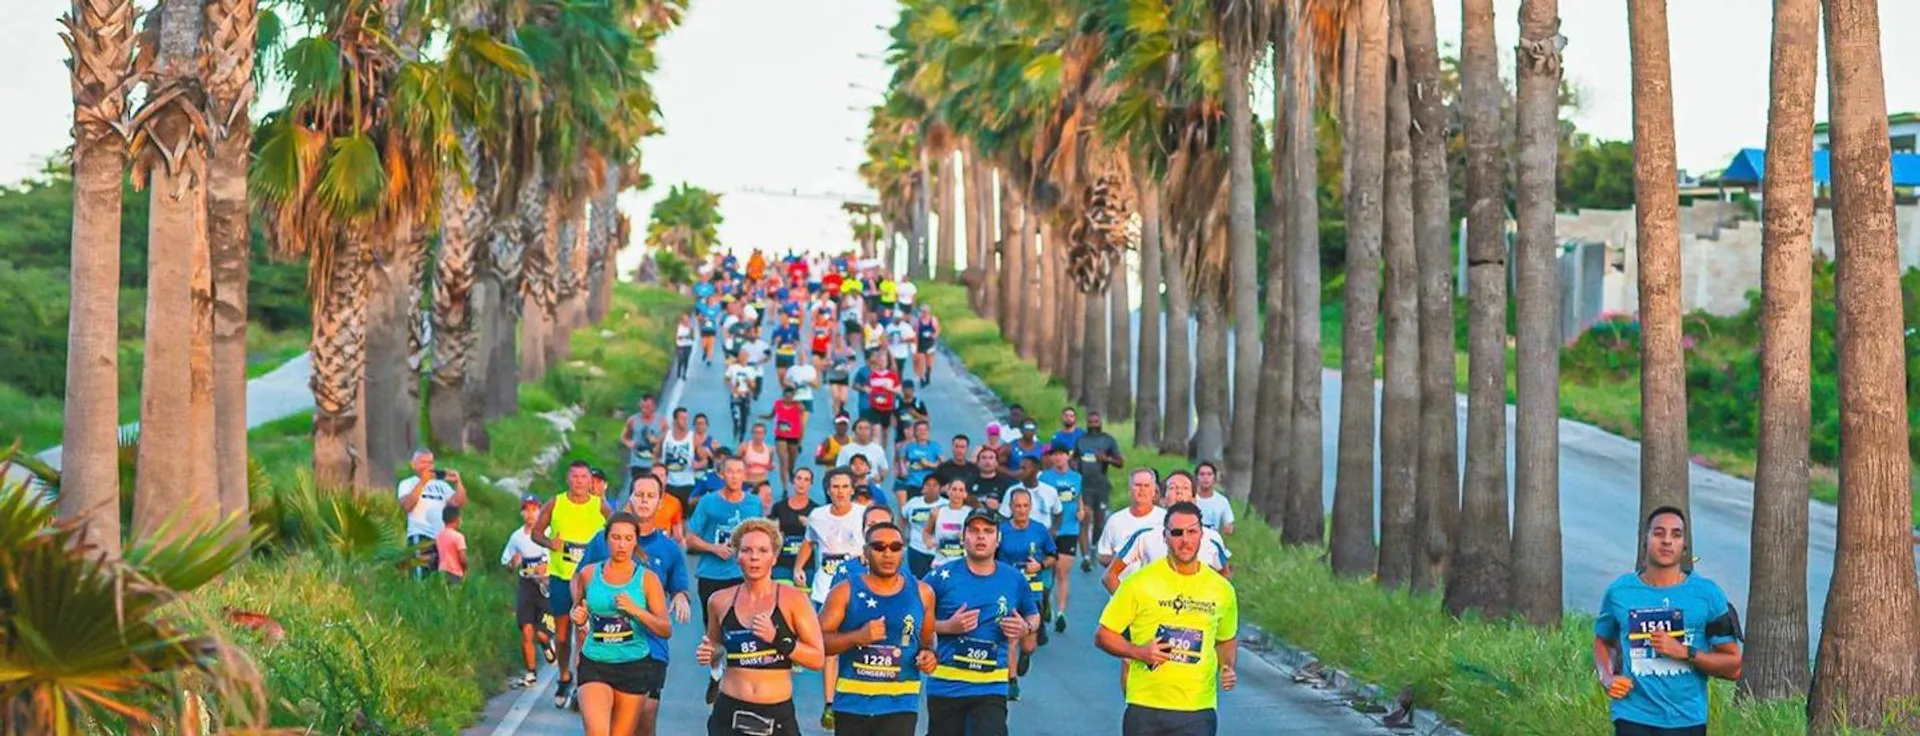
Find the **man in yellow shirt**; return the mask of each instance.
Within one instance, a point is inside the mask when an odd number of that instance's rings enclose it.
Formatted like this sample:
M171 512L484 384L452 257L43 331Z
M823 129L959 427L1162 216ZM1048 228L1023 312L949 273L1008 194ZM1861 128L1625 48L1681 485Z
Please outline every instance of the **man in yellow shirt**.
M1236 682L1237 595L1231 583L1199 560L1203 528L1200 509L1191 502L1180 502L1167 509L1162 526L1170 554L1164 559L1141 569L1120 585L1100 617L1095 643L1102 650L1127 662L1126 703L1122 732L1126 736L1213 736L1219 732L1216 710L1219 689L1231 690Z

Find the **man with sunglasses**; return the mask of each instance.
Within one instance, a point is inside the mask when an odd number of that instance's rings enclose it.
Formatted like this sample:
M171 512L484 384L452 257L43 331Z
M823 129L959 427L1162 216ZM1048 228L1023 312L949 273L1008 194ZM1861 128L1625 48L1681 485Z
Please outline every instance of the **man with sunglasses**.
M1232 690L1236 683L1237 594L1229 581L1201 562L1202 512L1192 502L1174 503L1165 513L1163 534L1170 554L1129 577L1102 611L1095 645L1126 663L1125 687L1127 707L1123 717L1122 736L1213 736L1220 731L1216 710L1219 689Z
M865 565L833 586L821 611L821 622L826 653L838 657L836 734L840 736L913 736L916 726L922 675L933 671L937 660L932 636L927 636L928 616L935 607L932 587L902 572L906 539L884 508L869 508L868 519L880 518L865 529Z
M996 557L999 541L998 513L976 508L964 521L964 558L937 568L928 578L936 603L937 662L927 686L928 736L1006 736L1009 694L1009 651L1038 626L1037 607L1022 574Z

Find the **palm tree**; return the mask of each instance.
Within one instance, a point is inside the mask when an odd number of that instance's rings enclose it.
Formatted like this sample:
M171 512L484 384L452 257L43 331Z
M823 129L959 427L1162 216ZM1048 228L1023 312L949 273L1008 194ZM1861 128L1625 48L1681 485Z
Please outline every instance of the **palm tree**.
M1116 275L1108 283L1108 303L1105 307L1110 328L1108 365L1110 372L1108 394L1103 399L1109 415L1124 419L1132 413L1132 391L1134 350L1132 333L1133 329L1129 291L1128 269L1124 253L1115 265Z
M470 438L466 428L468 412L466 382L476 366L473 354L476 335L473 312L476 269L479 261L481 241L491 218L491 188L496 178L491 165L481 154L479 136L468 126L461 133L462 156L473 165L471 190L468 180L456 174L444 175L440 245L435 257L432 322L434 336L429 411L430 436L436 447L455 452L468 450Z
M1558 242L1554 234L1556 177L1560 130L1558 111L1562 64L1556 0L1526 0L1520 10L1521 39L1516 63L1518 136L1516 155L1518 232L1514 249L1517 323L1514 521L1511 557L1514 567L1509 596L1518 615L1537 626L1557 626L1562 620L1562 577L1558 471L1559 363L1559 327Z
M1157 448L1162 441L1162 363L1163 335L1161 286L1164 280L1162 273L1163 232L1158 183L1152 180L1146 166L1136 164L1136 197L1140 205L1141 227L1138 280L1140 294L1137 374L1139 381L1133 411L1136 447Z
M1442 96L1436 25L1432 0L1401 0L1412 122L1410 140L1413 163L1412 189L1416 267L1418 272L1420 409L1415 522L1415 560L1411 589L1424 592L1439 587L1451 550L1451 539L1460 502L1453 293L1454 287L1447 164L1447 112Z
M1811 241L1813 214L1812 147L1821 9L1817 0L1778 0L1774 7L1764 202L1760 423L1754 490L1748 620L1749 637L1739 683L1742 693L1761 699L1784 699L1804 695L1809 679L1809 603L1806 590L1809 525L1808 503L1812 286Z
M72 238L68 358L63 430L65 488L58 498L60 519L81 524L82 539L106 558L118 558L121 549L118 454L118 289L120 277L120 229L124 177L128 161L124 126L129 117L128 92L134 81L135 5L129 0L76 1L61 22L70 57L74 111L72 166L75 196Z
M258 21L257 0L215 0L206 4L207 25L206 36L211 62L208 73L209 122L213 136L209 173L209 235L213 286L213 345L214 441L221 515L234 519L236 535L248 534L248 467L246 375L247 290L251 239L247 171L251 158L252 128L248 110L252 100Z
M723 221L720 211L721 195L686 183L671 188L669 194L653 206L648 227L646 244L650 247L676 253L686 260L693 261L704 259L711 250L719 245L717 228Z
M1261 343L1259 277L1256 256L1255 186L1253 161L1252 102L1249 85L1253 62L1267 48L1275 3L1271 0L1209 0L1210 17L1225 58L1224 99L1227 122L1227 147L1229 183L1228 232L1231 274L1225 293L1230 294L1234 334L1232 407L1215 406L1211 420L1205 403L1201 409L1201 437L1207 438L1211 422L1220 422L1227 431L1225 489L1234 500L1246 502L1252 489L1254 446L1258 441L1256 396L1261 375ZM1201 315L1204 332L1212 299L1203 295ZM1219 450L1203 439L1199 448L1204 457ZM1212 365L1226 365L1225 337L1221 337L1218 356L1222 361ZM1221 390L1216 391L1218 398L1225 399L1224 372L1220 372Z
M1255 449L1254 464L1255 481L1249 498L1249 510L1275 527L1281 523L1290 474L1293 349L1294 320L1287 301L1293 286L1287 282L1287 184L1291 152L1287 140L1291 105L1298 104L1287 55L1304 51L1293 41L1295 20L1291 12L1282 12L1272 25L1275 58L1272 65L1274 97L1274 142L1271 152L1272 179L1269 230L1270 249L1263 286L1265 297L1264 346L1262 354L1262 371L1257 398L1260 424L1265 430Z
M1461 526L1473 533L1458 535L1445 588L1445 608L1456 615L1473 610L1489 616L1503 615L1508 608L1509 533L1507 515L1505 392L1506 257L1499 113L1503 91L1498 75L1492 0L1463 0L1462 93L1468 144L1468 207L1467 240L1470 311L1469 316L1468 428L1466 478L1461 511Z
M1628 0L1633 88L1635 206L1641 334L1641 421L1644 431L1641 443L1640 519L1659 506L1689 509L1689 465L1681 301L1681 267L1678 228L1678 200L1666 0Z
M1320 290L1321 277L1318 228L1307 223L1318 223L1318 132L1314 122L1316 54L1305 50L1321 48L1337 36L1339 24L1329 22L1328 5L1308 0L1291 0L1292 38L1302 51L1287 55L1293 100L1288 117L1286 138L1289 148L1286 222L1301 224L1287 229L1286 257L1290 283L1298 287L1289 291L1294 329L1292 406L1290 412L1291 472L1285 498L1282 526L1282 542L1294 545L1318 544L1324 536L1323 473L1319 471L1324 465L1322 413Z
M1389 2L1390 27L1386 111L1386 152L1383 185L1383 253L1385 269L1383 361L1383 383L1380 418L1380 541L1377 573L1381 588L1403 588L1412 582L1418 547L1415 531L1420 391L1418 355L1419 330L1417 292L1419 275L1414 241L1411 181L1410 119L1403 17L1399 2Z
M1377 554L1374 535L1375 394L1373 381L1380 295L1380 254L1384 215L1382 202L1386 138L1386 94L1389 20L1385 0L1359 0L1347 24L1353 26L1358 45L1354 50L1352 116L1347 122L1346 150L1351 151L1351 172L1346 181L1349 237L1347 249L1339 438L1332 530L1331 559L1334 573L1363 578L1376 572Z
M1912 701L1920 683L1920 586L1916 585L1910 530L1910 463L1906 421L1908 404L1899 265L1877 6L1860 0L1827 0L1825 20L1836 243L1837 326L1840 376L1841 486L1837 551L1808 708L1811 733L1828 734L1852 727L1911 732L1920 726Z
M204 276L210 288L210 273L205 273L207 198L205 175L209 142L199 58L203 21L202 4L185 0L168 0L158 8L158 56L146 102L134 120L134 181L150 189L147 327L141 394L141 437L133 523L135 539L147 539L166 528L182 531L207 525L218 516L219 502L211 470L213 447L200 426L181 418L194 418L196 368L211 370L211 305L196 298L196 275ZM210 372L202 378L204 399L211 400ZM205 418L209 432L212 418L209 403ZM204 349L207 364L199 360Z

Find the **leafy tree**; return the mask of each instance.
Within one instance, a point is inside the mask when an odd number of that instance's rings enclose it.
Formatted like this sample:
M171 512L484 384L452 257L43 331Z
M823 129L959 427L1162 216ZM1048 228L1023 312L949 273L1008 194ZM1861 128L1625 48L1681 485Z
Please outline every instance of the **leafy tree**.
M689 184L681 184L673 187L667 197L654 205L646 237L647 245L665 252L671 252L689 260L703 259L719 243L717 227L724 221L719 209L721 195Z
M1594 141L1577 134L1570 156L1563 157L1558 179L1558 204L1561 209L1602 209L1621 210L1630 208L1633 203L1633 164L1631 143L1626 141Z

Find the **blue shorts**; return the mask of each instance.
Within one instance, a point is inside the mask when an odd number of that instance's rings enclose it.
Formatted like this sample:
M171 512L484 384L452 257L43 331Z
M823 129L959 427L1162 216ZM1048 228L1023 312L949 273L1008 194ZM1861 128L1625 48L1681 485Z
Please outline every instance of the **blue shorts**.
M548 603L549 613L557 618L562 618L570 614L573 604L571 585L569 580L557 577L550 577L548 588Z

